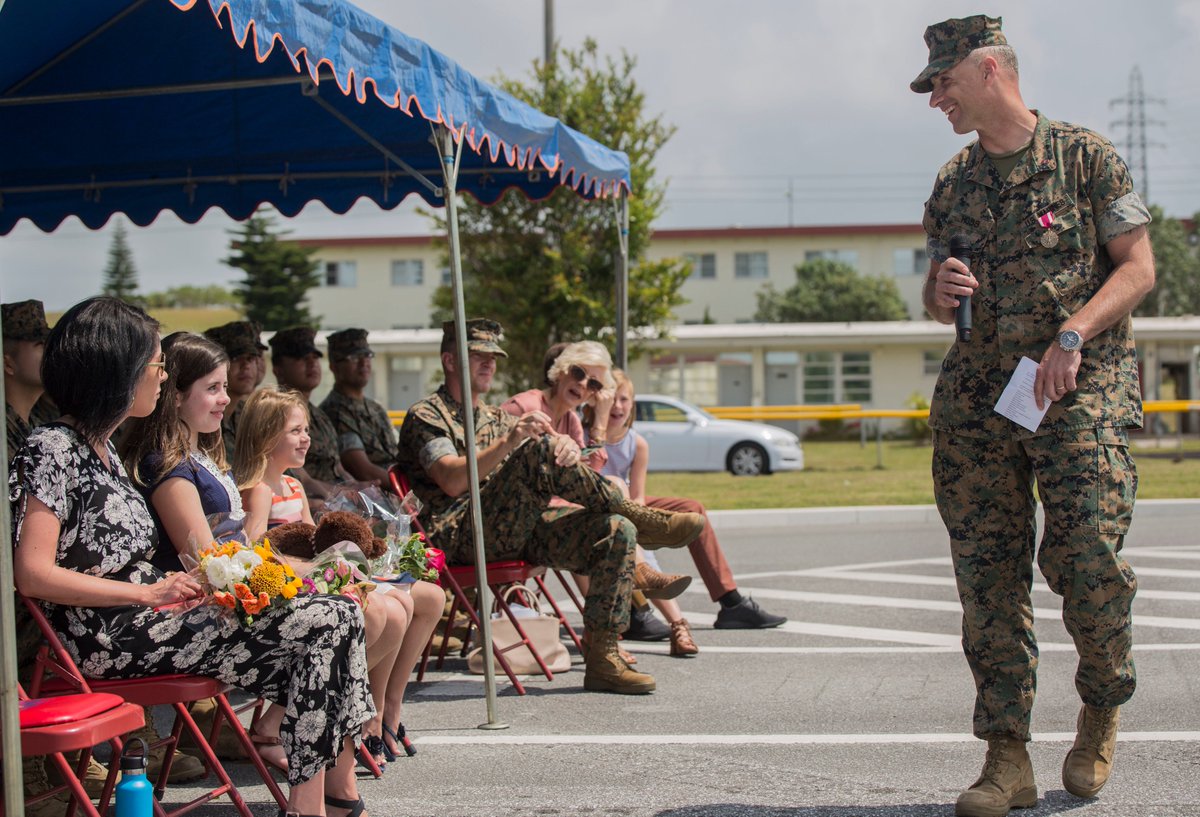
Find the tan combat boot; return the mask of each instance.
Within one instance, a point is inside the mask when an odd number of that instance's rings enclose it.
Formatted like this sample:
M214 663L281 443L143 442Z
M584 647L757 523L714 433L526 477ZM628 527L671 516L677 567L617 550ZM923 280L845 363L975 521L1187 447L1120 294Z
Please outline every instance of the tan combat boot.
M198 758L175 749L173 753L168 783L177 784L191 782L202 779L208 775L203 764ZM146 773L148 779L156 782L165 760L166 746L151 749L148 759ZM145 709L146 723L142 728L130 734L126 739L127 743L136 738L142 739L148 745L161 739L154 728L150 709ZM138 754L140 754L140 747L135 747Z
M646 599L673 599L680 595L691 584L692 576L663 573L655 569L645 562L636 563L634 574L634 588L643 592Z
M625 517L636 527L638 544L648 551L666 547L673 548L686 546L696 539L704 529L705 518L701 514L665 511L648 507L629 500L623 500L613 511Z
M1073 746L1065 758L1062 773L1063 784L1067 791L1080 798L1091 798L1096 796L1106 783L1111 773L1119 721L1119 707L1106 708L1083 705L1078 718L1077 735Z
M593 634L585 655L586 666L584 680L584 689L591 691L599 691L623 694L644 694L654 691L656 686L653 676L635 671L619 656L616 633L600 631Z
M988 749L983 769L978 780L958 797L955 813L958 817L1003 817L1008 814L1011 808L1028 808L1036 805L1038 796L1031 763L1024 741L1009 738L993 738L988 741Z

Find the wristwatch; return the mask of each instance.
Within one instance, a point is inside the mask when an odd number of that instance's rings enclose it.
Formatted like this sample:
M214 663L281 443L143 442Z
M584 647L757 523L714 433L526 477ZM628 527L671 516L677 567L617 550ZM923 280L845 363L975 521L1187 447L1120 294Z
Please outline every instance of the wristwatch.
M1069 352L1073 352L1079 350L1082 344L1082 337L1077 331L1069 329L1059 333L1057 340L1062 350Z

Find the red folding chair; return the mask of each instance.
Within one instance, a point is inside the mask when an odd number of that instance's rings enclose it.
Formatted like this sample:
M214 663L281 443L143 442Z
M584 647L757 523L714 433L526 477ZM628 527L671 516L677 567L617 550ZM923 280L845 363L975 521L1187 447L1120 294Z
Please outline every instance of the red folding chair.
M36 603L18 593L46 641L39 649L30 695L36 697L47 697L75 693L110 693L138 706L170 705L176 713L172 734L148 748L165 747L164 761L155 788L155 812L158 817L177 817L224 794L228 796L242 817L253 817L252 813L213 750L212 745L190 714L188 705L205 698L213 698L219 706L212 733L215 736L224 718L281 809L287 809L287 799L259 755L226 696L229 686L215 679L202 676L178 674L131 679L88 679L83 676ZM159 802L165 792L174 750L184 729L188 730L201 754L206 768L217 776L220 785L170 812L165 812ZM107 790L99 808L102 813L107 807Z
M545 599L580 651L582 647L581 640L544 582L545 567L533 565L523 560L505 560L486 563L488 584L497 605L512 623L522 640L502 649L493 644L493 654L519 695L525 694L525 689L505 656L506 652L524 647L529 650L547 679L552 681L554 676L500 592L503 587L514 583L523 585L532 578L539 594ZM457 612L460 608L470 618L462 653L466 655L467 643L472 631L481 628L480 614L477 602L465 591L476 587L476 572L473 565L447 566L440 579L451 593L452 601L436 665L439 670L444 665L449 637ZM410 491L410 483L396 465L389 468L389 477L394 490L401 498ZM423 680L432 650L432 637L425 650L418 671L418 681ZM412 523L417 531L425 533L418 519L413 516Z
M81 807L87 817L101 817L82 784L94 745L108 742L113 748L113 757L120 757L122 745L119 736L141 728L144 723L143 708L126 702L118 695L103 693L66 695L48 698L29 698L22 686L18 685L20 736L22 756L48 756L65 782L38 795L27 796L24 801L27 807L67 790L72 795L65 817L73 817L77 805ZM112 764L101 799L106 804L114 788L116 776L116 764ZM79 761L73 770L62 753L80 751Z

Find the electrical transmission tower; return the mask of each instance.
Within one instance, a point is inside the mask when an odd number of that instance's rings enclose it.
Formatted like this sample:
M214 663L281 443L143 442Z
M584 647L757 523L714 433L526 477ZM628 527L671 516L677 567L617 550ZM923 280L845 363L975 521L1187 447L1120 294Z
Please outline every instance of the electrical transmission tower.
M1164 125L1164 121L1146 118L1146 104L1166 105L1164 99L1145 96L1140 68L1135 65L1130 74L1128 95L1110 101L1110 107L1125 106L1126 118L1112 123L1111 127L1124 129L1125 139L1113 142L1121 149L1133 173L1135 185L1145 203L1149 204L1148 148L1153 147L1165 147L1163 143L1147 141L1146 125Z

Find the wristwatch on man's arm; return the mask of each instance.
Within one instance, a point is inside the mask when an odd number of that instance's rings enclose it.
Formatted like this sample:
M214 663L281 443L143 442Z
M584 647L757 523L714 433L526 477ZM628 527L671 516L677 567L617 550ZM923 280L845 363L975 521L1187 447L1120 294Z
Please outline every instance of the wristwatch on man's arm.
M1057 342L1062 350L1068 352L1073 352L1077 351L1081 348L1083 340L1079 332L1071 329L1067 329L1060 332L1057 337Z

